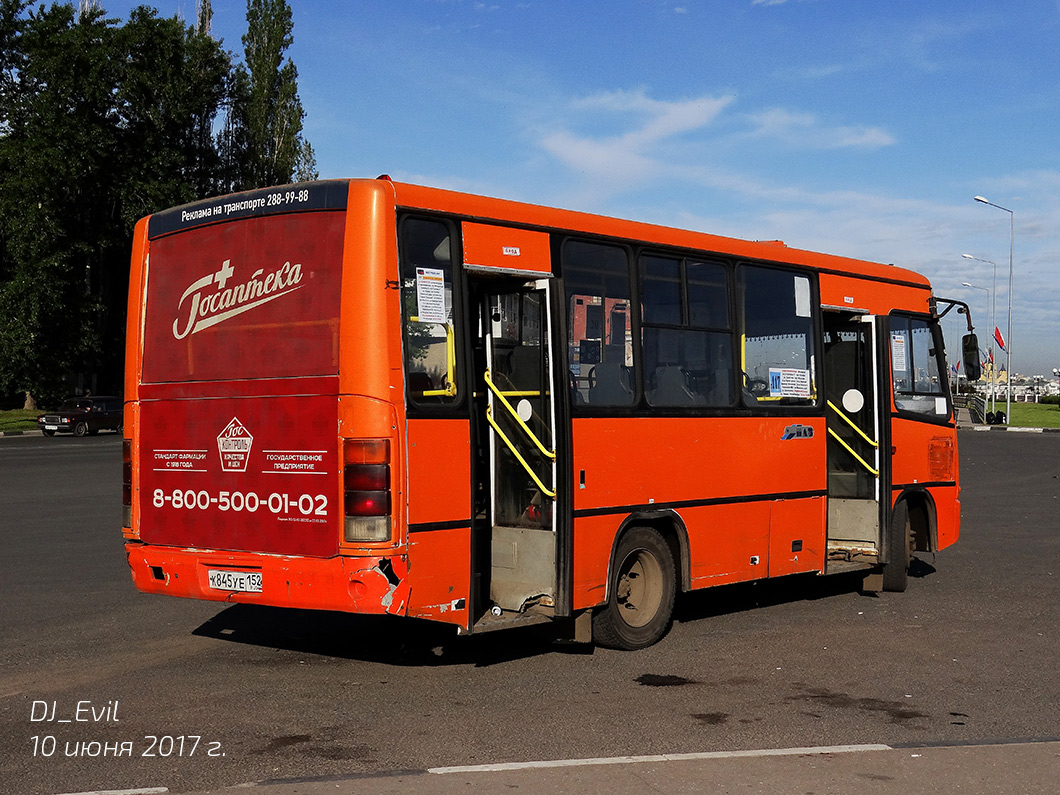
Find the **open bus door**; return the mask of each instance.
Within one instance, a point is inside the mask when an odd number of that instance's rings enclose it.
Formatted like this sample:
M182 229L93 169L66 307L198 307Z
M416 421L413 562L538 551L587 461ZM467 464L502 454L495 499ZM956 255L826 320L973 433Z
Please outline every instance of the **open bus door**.
M550 315L550 285L547 279L514 283L507 278L501 282L481 281L480 328L485 357L476 417L481 423L482 454L487 504L478 517L490 542L480 544L480 575L483 596L488 596L491 620L525 614L553 615L558 593L556 414Z
M847 566L862 567L880 561L883 496L887 494L887 457L880 452L887 449L887 428L881 384L880 322L877 316L828 311L823 313L824 323L825 384L828 439L828 572L841 571Z
M474 328L471 335L474 400L472 415L474 509L472 535L473 602L472 631L482 631L518 623L541 621L570 615L570 558L569 521L558 507L565 498L561 485L564 469L557 454L564 403L553 349L556 333L556 291L551 272L551 245L549 235L535 231L466 222L462 224L464 270Z

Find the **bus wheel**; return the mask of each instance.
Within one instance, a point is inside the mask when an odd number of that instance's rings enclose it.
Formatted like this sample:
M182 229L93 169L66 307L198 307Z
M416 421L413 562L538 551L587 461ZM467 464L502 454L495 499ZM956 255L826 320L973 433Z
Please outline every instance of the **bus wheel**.
M670 548L660 534L651 528L636 527L627 531L620 540L616 551L614 568L611 573L608 602L593 617L593 638L601 646L619 649L632 650L650 646L663 637L670 627L675 594L675 566Z
M888 554L888 562L883 568L883 590L891 592L905 592L907 585L913 536L908 504L904 499L895 506L887 536Z

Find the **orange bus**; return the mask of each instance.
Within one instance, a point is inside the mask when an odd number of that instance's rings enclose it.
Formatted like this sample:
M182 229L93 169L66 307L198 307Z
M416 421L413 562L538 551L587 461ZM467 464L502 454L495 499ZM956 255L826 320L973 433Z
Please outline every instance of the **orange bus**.
M123 535L134 584L142 591L208 600L415 617L450 623L464 634L555 619L571 619L575 637L629 650L655 643L668 629L676 593L715 585L804 573L865 572L867 589L902 591L913 550L936 552L957 541L960 520L956 431L939 318L956 303L934 299L927 279L906 269L788 248L399 183L386 177L288 185L198 202L145 217L135 229L128 314ZM973 335L965 367L979 364Z

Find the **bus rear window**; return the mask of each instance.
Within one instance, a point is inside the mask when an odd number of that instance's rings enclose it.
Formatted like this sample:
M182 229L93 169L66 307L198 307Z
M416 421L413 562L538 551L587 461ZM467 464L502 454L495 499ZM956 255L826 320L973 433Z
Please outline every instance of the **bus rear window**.
M265 216L200 227L153 240L148 264L144 338L143 382L152 383L330 375L338 372L338 328L344 213L330 212Z

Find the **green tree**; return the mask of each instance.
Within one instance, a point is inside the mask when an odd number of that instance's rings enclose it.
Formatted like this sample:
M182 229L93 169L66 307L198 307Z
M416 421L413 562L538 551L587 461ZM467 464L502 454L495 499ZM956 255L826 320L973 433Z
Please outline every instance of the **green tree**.
M118 31L119 47L125 67L117 87L116 104L120 116L124 175L122 190L123 220L130 230L137 219L156 210L215 194L221 188L220 157L214 138L214 124L224 104L232 60L198 21L193 29L176 18L159 19L152 10L141 7L132 12L128 22Z
M26 0L0 0L0 237L0 394L26 390L51 400L71 387L71 376L80 375L80 386L120 389L129 254L132 226L140 216L213 192L221 184L220 161L212 131L226 91L230 60L215 40L175 19L159 19L153 9L137 8L124 27L104 18L102 9L83 3L79 14L67 3L31 10ZM99 387L89 379L97 373Z
M53 394L61 389L64 373L96 364L93 355L101 349L100 326L93 321L99 310L98 284L104 265L99 255L117 241L107 218L111 208L96 199L108 193L115 175L105 164L116 143L110 91L115 81L111 31L98 11L75 17L73 6L55 5L31 13L21 22L18 39L19 59L0 144L0 219L3 250L0 272L0 379L10 388Z
M302 137L303 110L297 88L297 69L290 58L284 59L284 54L293 42L293 25L291 9L286 0L247 0L247 32L242 39L246 64L236 68L233 74L230 115L223 134L225 154L233 189L247 189L287 183L294 179L316 179L315 158L311 146Z

